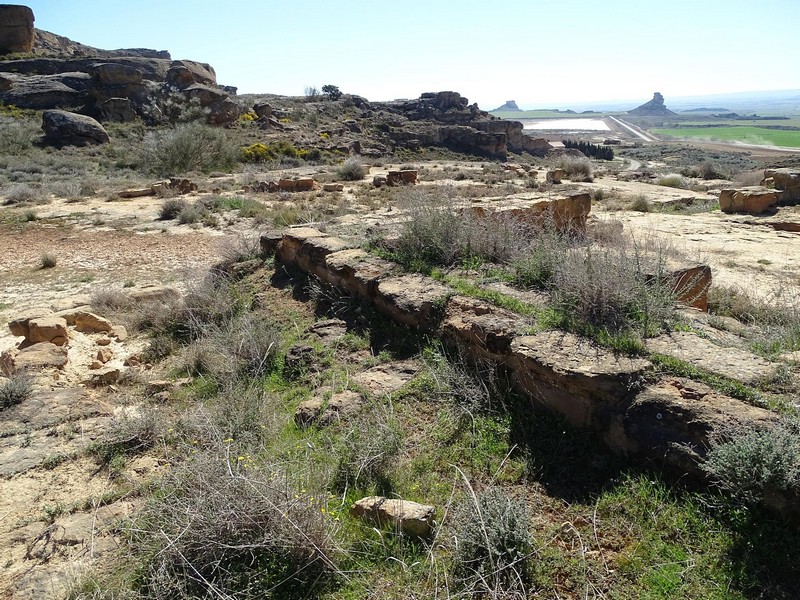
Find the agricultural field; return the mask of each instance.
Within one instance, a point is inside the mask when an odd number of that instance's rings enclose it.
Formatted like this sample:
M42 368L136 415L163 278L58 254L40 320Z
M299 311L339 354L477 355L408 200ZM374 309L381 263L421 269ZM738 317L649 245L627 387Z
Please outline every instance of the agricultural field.
M654 134L674 138L709 140L729 142L740 142L749 144L770 145L785 147L800 147L800 130L789 130L765 128L766 127L734 125L730 126L708 126L686 127L656 128L649 131Z

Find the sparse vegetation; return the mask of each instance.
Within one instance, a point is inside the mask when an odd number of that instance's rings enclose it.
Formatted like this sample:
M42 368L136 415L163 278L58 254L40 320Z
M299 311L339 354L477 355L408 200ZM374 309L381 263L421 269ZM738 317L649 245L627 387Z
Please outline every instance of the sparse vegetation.
M785 419L777 423L764 424L762 428L744 428L733 425L728 430L715 436L707 457L702 466L726 492L748 503L767 501L776 493L797 494L800 490L800 425L794 421Z
M345 161L342 166L338 168L337 173L340 179L347 181L359 181L365 178L366 174L361 157L357 156L353 156Z
M53 268L57 266L58 260L54 254L50 253L45 253L40 256L39 267L41 269L48 269Z
M4 384L0 385L0 410L5 409L20 403L29 398L33 392L33 381L30 375L24 371L13 374Z

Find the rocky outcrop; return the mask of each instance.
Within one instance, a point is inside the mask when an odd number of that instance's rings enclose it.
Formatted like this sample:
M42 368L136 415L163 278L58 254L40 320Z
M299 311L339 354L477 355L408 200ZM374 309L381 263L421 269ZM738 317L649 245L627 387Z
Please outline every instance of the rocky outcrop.
M775 190L771 190L765 187L757 186L751 186L737 189L730 188L720 190L719 204L721 212L730 213L761 214L775 207L778 201L779 195Z
M34 28L34 54L46 56L69 57L75 57L88 56L102 58L136 57L172 60L168 51L142 48L134 48L110 50L105 50L93 47L76 42L66 37L43 30Z
M676 114L665 106L664 98L660 92L654 92L653 99L628 112L629 115L642 116L667 116Z
M37 30L37 52L48 56L0 62L0 102L30 109L80 109L81 113L112 121L129 121L138 116L154 125L180 113L180 105L203 108L210 124L229 124L239 117L238 105L229 97L236 89L219 87L214 70L209 64L186 60L171 60L169 52L140 49L106 51L78 44L66 38ZM5 18L0 20L0 44L3 32L15 21L9 16L7 27ZM33 32L31 15L31 37Z
M800 169L794 168L777 168L775 169L765 169L764 176L761 185L768 188L772 188L779 192L779 202L782 204L791 204L800 202Z
M498 119L479 109L477 104L468 105L468 100L456 92L423 93L419 99L372 104L373 108L380 109L408 120L407 124L401 120L386 132L394 144L414 149L423 146L442 146L466 153L503 158L510 151L527 152L541 156L551 147L546 140L530 137L523 134L523 126L521 122Z
M110 139L107 132L100 123L90 117L60 110L46 110L43 114L42 128L44 132L46 141L51 144L57 146L73 145L78 146L94 145L108 143Z
M27 53L32 51L34 47L34 14L30 8L20 5L0 5L0 54L19 53Z
M265 232L261 238L262 249L283 263L293 265L366 302L402 325L440 334L450 343L460 347L468 358L485 366L503 369L522 396L538 406L559 414L575 426L597 432L613 450L634 460L654 460L681 475L689 474L702 481L706 476L699 467L712 439L732 424L751 426L773 422L774 416L767 410L747 405L698 383L677 377L660 377L649 358L621 355L573 333L554 331L526 334L530 324L518 315L481 300L460 296L439 282L419 274L397 274L397 266L311 228L300 228L281 232ZM688 332L681 332L678 341L651 340L651 351L660 354L679 347L685 349L676 358L717 374L740 379L740 370L750 382L765 374L769 364L744 353L736 355ZM703 280L689 267L668 275L679 280L685 275Z
M592 206L590 193L582 192L574 192L559 196L524 198L512 198L501 202L491 201L476 203L470 206L469 210L476 216L484 218L507 219L530 225L552 227L559 231L577 233L585 233L587 220Z

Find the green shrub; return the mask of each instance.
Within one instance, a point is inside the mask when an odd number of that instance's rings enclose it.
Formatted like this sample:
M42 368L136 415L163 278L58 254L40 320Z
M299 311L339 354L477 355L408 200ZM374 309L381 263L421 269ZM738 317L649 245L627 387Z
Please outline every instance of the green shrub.
M40 258L40 268L45 269L54 268L57 264L57 258L54 254L48 253L43 253Z
M144 138L140 155L141 161L145 169L159 176L178 175L191 171L209 172L213 170L230 171L236 163L238 155L236 147L225 130L200 123L181 124L169 130L148 132Z
M655 335L671 317L677 292L668 273L667 263L671 250L657 239L637 240L630 238L624 238L614 243L603 245L598 244L575 248L565 253L553 276L552 299L554 306L568 316L572 322L615 332L638 330L645 335Z
M519 252L511 261L515 285L522 288L531 289L535 288L546 289L550 287L558 267L562 262L570 244L568 237L548 228L540 228L533 231L533 238L525 245L519 247Z
M159 220L169 220L176 219L188 206L187 202L183 199L179 198L171 198L164 201L159 212Z
M193 224L203 220L204 213L202 206L196 203L190 205L188 204L183 208L180 211L177 217L179 224Z
M23 183L12 185L2 193L5 197L5 204L9 205L26 204L40 204L48 202L48 192L38 184L31 185Z
M366 172L363 166L361 158L358 156L354 156L347 159L337 170L337 174L340 179L348 181L357 181L362 180L366 177Z
M639 194L634 197L629 206L629 209L633 211L647 213L653 210L652 204L648 198L643 194Z
M662 176L657 179L657 185L675 188L685 189L688 187L688 183L681 175L677 174L667 174L669 175Z
M711 446L702 468L715 479L720 487L744 502L753 503L760 501L774 491L800 493L800 423L785 419L773 426L734 428L712 439Z
M454 552L454 574L461 587L471 595L498 598L524 598L531 579L530 557L533 550L530 535L530 520L525 505L508 496L499 488L491 488L477 495L470 488L468 498L457 506L452 520L456 545Z
M141 576L143 588L149 597L168 598L234 597L239 598L315 598L320 590L331 583L336 572L330 538L326 530L326 516L320 512L318 500L299 489L279 465L262 465L251 469L249 454L229 453L227 447L218 447L195 455L190 461L172 471L161 483L129 532L135 554L146 558Z
M242 148L240 157L242 162L251 163L259 163L272 161L276 161L280 159L304 159L310 155L311 151L297 148L289 142L283 140L279 140L271 144L255 143L249 146Z
M474 259L501 262L509 261L518 251L528 234L528 228L511 217L485 216L474 213L467 208L458 206L450 189L429 191L417 189L405 190L400 202L409 217L403 223L398 239L394 242L395 258L400 262L413 268L425 268L436 265L447 266Z
M12 375L4 384L0 385L0 409L5 409L20 403L27 399L32 395L34 387L32 378L26 372L19 372Z
M391 487L388 482L389 471L395 460L402 444L402 434L399 424L394 417L379 411L358 419L342 434L338 462L332 483L336 492L345 492L348 488L365 489L372 485L377 486L377 493L386 493Z
M33 144L40 130L39 125L30 119L9 117L0 115L0 154L7 154L17 156L23 155L29 153L33 148Z
M575 157L567 155L563 155L556 160L554 166L563 170L567 179L580 182L589 182L593 181L593 173L592 164L590 160L584 157Z

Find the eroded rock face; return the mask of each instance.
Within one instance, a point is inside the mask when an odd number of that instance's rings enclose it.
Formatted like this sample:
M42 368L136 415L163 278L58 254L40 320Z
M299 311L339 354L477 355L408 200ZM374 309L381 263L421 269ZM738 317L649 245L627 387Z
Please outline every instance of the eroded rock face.
M597 346L588 340L566 332L550 331L531 336L518 337L512 342L511 349L515 382L518 388L538 403L563 416L577 427L602 429L606 413L610 414L618 404L623 404L634 396L638 386L643 383L645 375L652 370L652 364L648 360L617 355L608 350Z
M721 211L727 213L761 214L774 207L778 201L778 193L774 190L759 186L752 186L736 189L721 189L719 201Z
M0 54L19 53L27 53L32 51L34 46L34 15L32 10L28 7L20 5L0 5Z
M60 110L46 110L43 114L43 121L42 128L45 134L45 139L50 143L57 146L71 145L80 146L104 144L110 142L108 134L103 126L97 121L90 117Z
M723 432L738 425L752 426L757 425L767 426L776 420L776 416L767 410L751 406L716 392L704 384L680 378L669 378L647 387L635 398L615 427L610 428L606 440L611 447L625 454L644 456L658 456L677 471L699 478L704 477L698 466L708 449L711 436L715 433Z
M406 500L398 499L391 499L379 496L370 496L357 501L351 508L351 514L380 526L392 525L404 533L419 537L427 537L433 532L435 507Z

